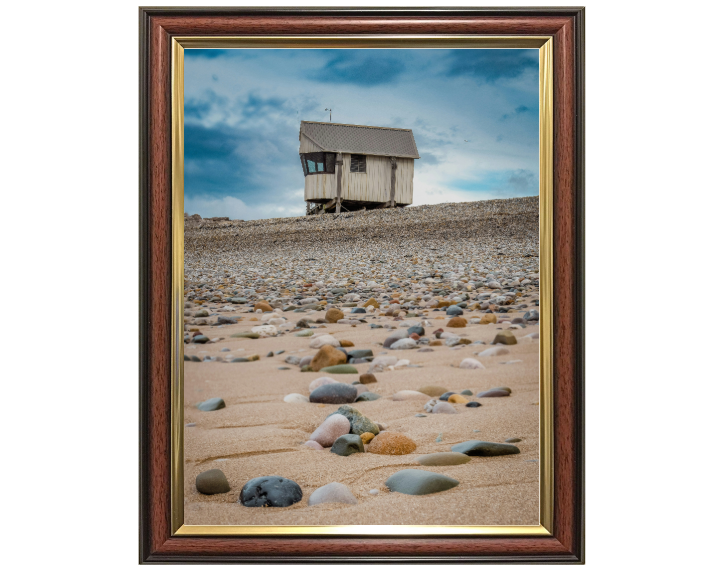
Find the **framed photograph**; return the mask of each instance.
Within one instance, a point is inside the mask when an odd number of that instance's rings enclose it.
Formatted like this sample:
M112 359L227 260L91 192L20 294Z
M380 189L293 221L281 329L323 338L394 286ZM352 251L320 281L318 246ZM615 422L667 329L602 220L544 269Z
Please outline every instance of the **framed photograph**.
M584 9L250 9L140 8L140 199L141 203L140 562L468 562L583 563L583 377Z

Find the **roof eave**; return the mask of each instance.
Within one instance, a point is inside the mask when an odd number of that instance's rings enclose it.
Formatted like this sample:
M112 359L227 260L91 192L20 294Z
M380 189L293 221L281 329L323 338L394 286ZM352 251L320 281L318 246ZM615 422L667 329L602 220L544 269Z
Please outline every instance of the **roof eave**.
M361 155L372 156L393 157L402 158L420 159L421 157L418 155L412 155L393 153L382 153L362 151L352 150L345 150L329 149L324 149L325 152Z

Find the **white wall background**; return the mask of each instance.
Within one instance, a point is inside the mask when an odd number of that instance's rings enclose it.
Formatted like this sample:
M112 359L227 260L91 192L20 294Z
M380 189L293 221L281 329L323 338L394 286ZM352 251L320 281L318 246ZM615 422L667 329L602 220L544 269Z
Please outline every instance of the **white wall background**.
M82 574L128 574L137 572L137 314L138 310L137 7L132 1L70 2L5 6L2 78L2 225L3 265L0 324L2 336L2 503L3 559L9 574L58 571ZM718 4L703 2L680 4L597 0L587 2L587 555L586 573L709 573L712 565L718 518L717 478L718 352L718 128L718 57L711 49ZM209 573L210 567L150 567L155 573ZM488 567L483 573L518 572L524 567ZM409 570L424 574L447 569L420 565ZM557 2L506 1L506 5L549 5ZM394 5L435 5L441 2L395 1ZM535 567L535 574L554 574L558 567ZM325 568L292 568L308 575ZM343 573L357 574L368 568L351 567Z

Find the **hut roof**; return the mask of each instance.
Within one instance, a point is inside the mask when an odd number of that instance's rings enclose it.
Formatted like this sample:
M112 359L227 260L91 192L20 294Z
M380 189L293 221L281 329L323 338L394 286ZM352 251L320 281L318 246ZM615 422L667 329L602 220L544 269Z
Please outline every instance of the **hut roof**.
M367 126L332 123L301 121L300 134L304 135L322 149L329 152L347 153L412 158L416 159L420 158L411 129Z

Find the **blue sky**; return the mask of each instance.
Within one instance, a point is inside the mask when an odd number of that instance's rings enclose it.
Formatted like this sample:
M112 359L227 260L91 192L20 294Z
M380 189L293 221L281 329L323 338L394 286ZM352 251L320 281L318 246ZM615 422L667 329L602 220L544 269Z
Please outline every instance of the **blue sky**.
M304 178L298 155L300 120L329 121L325 108L332 108L332 122L412 129L421 158L415 161L413 205L538 195L538 50L481 49L349 50L273 50L259 49L205 50L185 49L185 211L205 217L222 216L245 220L305 214Z

